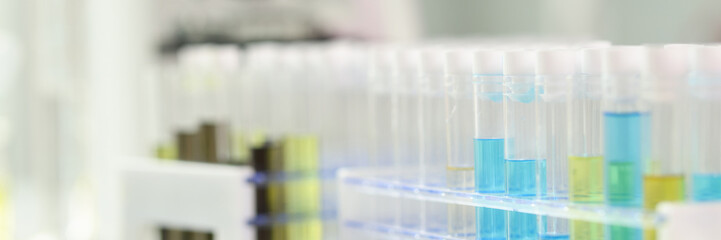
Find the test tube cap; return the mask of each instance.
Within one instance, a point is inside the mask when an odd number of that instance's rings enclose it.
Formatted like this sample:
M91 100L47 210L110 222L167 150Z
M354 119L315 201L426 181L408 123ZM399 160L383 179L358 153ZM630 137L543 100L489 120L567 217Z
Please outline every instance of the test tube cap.
M449 51L444 54L444 59L445 73L452 75L466 75L470 76L473 74L472 65L473 61L472 54L466 50L461 49L457 50L453 50Z
M540 50L536 52L536 75L570 75L575 74L576 70L576 51L569 49L551 49L547 50Z
M222 68L227 69L236 69L240 67L242 56L242 52L236 45L224 45L219 47L218 57L218 61Z
M664 76L660 79L666 80L679 79L688 73L689 67L689 59L690 49L686 47L676 46L643 46L643 57L641 67L641 74L646 77L651 76ZM659 81L651 81L656 83Z
M536 63L535 52L528 50L512 50L504 53L503 60L503 75L531 75L535 74L535 67Z
M391 52L388 47L382 46L375 46L371 51L369 59L370 63L370 73L373 75L384 74L388 74L390 71L390 67L393 61L392 60Z
M594 75L602 73L602 66L603 52L605 48L587 48L580 51L580 72L583 74L592 74Z
M442 75L444 70L444 55L442 50L438 48L431 48L433 47L421 50L420 55L420 66L419 71L421 75Z
M614 75L618 74L625 75L631 75L640 74L640 64L642 57L642 46L613 46L615 47L606 48L603 52L602 72L605 74Z
M420 56L418 51L414 49L398 49L393 52L392 57L392 66L397 73L406 74L414 74L418 73L418 71L420 64Z
M698 46L692 51L691 64L692 71L699 73L708 74L721 74L721 46Z
M491 49L481 49L473 52L473 74L503 74L503 51Z

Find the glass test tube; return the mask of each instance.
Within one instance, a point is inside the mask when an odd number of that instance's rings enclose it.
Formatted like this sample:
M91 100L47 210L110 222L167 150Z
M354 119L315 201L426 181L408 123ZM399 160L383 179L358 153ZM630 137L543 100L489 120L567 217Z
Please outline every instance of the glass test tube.
M568 192L567 123L569 84L576 75L576 51L568 49L556 49L552 50L541 50L536 53L536 94L538 133L539 159L545 159L547 166L544 173L538 173L546 176L546 190L540 189L543 199L556 200L567 200ZM539 239L569 239L568 220L559 218L547 217L541 217Z
M391 139L388 135L392 130L391 118L392 114L391 81L391 72L389 67L391 62L390 53L385 47L378 47L371 52L368 77L370 117L371 159L370 165L375 167L382 166L391 166L392 160L392 143ZM392 225L396 225L394 210L399 208L397 202L375 202L375 220L379 223Z
M642 152L642 115L647 113L642 111L639 100L640 84L639 65L641 58L641 48L636 46L618 46L608 48L603 52L604 114L604 147L606 187L606 203L611 206L632 207L642 207L642 195L641 156ZM616 239L641 239L641 231L633 228L616 226L610 226L607 231L607 238Z
M470 52L462 50L445 52L445 83L446 117L448 155L446 169L446 182L449 188L464 191L472 191L474 187L473 134L472 130L474 125L473 115L472 56ZM472 237L475 233L475 215L472 207L450 204L448 208L449 231L452 235L460 237Z
M273 109L271 98L270 84L271 68L277 66L276 62L278 49L277 45L267 44L250 45L249 60L249 68L252 69L249 73L249 77L246 82L243 95L248 95L248 99L250 108L247 109L248 116L248 130L250 135L248 139L252 148L262 148L268 141L267 135L271 127L270 120L270 113Z
M368 94L365 88L367 85L367 69L365 68L367 60L367 56L365 47L355 44L350 44L344 48L347 56L345 71L341 73L346 81L346 87L349 91L345 95L349 98L347 108L347 129L350 133L348 137L349 147L347 166L369 166L368 162L370 161L369 151L370 146L368 126L370 122L365 119L369 116L369 107Z
M690 52L690 46L676 45L670 45L665 47L655 46L645 46L642 64L642 99L649 110L643 123L645 131L644 142L646 151L643 157L644 163L643 173L644 177L644 209L655 210L658 203L665 201L683 201L685 193L684 149L687 149L684 130L686 115L684 105L685 89L684 84L688 71L688 56ZM643 239L652 240L657 238L654 230L646 230Z
M511 197L532 198L536 197L538 189L545 189L545 159L537 159L538 155L536 115L535 92L534 87L535 77L535 57L533 51L521 50L505 52L503 62L504 82L504 96L503 100L505 113L505 143L506 193ZM537 215L515 212L508 212L509 239L537 239Z
M400 182L406 184L418 184L419 180L416 172L408 170L418 168L420 164L419 153L420 144L419 133L420 124L419 101L418 89L420 80L418 76L419 58L420 56L418 51L407 49L400 49L393 52L393 82L394 87L393 90L396 100L395 111L396 117L392 121L394 132L393 131L394 151L394 162ZM401 199L400 204L400 220L401 227L412 229L417 228L420 224L420 201L409 199Z
M420 131L420 142L421 146L419 154L420 162L421 184L426 186L443 187L443 179L446 162L446 140L444 87L443 58L443 52L439 49L425 49L421 52L419 97ZM447 230L447 204L428 201L423 201L421 209L422 213L421 220L422 227L426 232L437 233Z
M690 123L690 136L691 156L693 164L691 194L694 201L703 202L721 200L721 146L721 124L721 85L721 46L702 46L694 49L692 56L692 75L689 82L691 118Z
M578 203L595 204L604 203L604 179L602 115L601 107L602 101L602 86L601 77L602 55L604 48L591 48L580 50L580 76L571 80L571 92L569 96L568 118L568 151L569 197L570 201ZM571 224L571 239L580 240L603 239L604 229L602 224L573 220Z
M475 192L489 194L506 194L506 183L504 159L503 102L503 52L496 50L480 50L474 52L473 66L474 78L473 89L475 113L474 155L475 161ZM476 212L476 239L507 239L507 212L503 210L477 207Z

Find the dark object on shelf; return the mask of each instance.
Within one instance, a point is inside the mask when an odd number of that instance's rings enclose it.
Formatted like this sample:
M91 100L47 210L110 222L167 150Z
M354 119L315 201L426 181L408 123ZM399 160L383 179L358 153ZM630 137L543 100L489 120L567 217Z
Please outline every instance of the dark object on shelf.
M170 228L166 227L160 227L160 239L163 240L213 240L214 236L212 232L198 231L183 229Z
M256 172L262 172L267 171L270 169L271 143L265 143L251 150L251 163ZM270 213L270 209L268 199L268 186L257 186L255 195L256 211L256 215L265 215ZM272 239L272 229L269 227L257 227L257 240L268 240Z

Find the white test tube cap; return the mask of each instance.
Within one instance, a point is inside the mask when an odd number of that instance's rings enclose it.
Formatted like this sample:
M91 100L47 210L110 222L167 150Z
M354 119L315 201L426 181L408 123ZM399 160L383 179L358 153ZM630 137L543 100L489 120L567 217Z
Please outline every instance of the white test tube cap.
M640 73L640 64L642 57L642 48L639 46L613 46L615 47L606 48L603 52L602 73L610 75L634 75Z
M547 50L540 50L536 52L536 75L570 75L575 74L576 70L576 51L569 49L551 49Z
M671 80L672 79L679 79L688 73L689 67L689 48L679 47L643 46L643 55L641 67L641 72L642 76L663 76L661 79ZM658 83L658 81L652 81L653 83Z
M472 56L469 51L463 50L454 50L444 53L444 67L446 75L466 75L471 76L473 73L472 66L473 60Z
M494 74L503 74L503 51L496 50L490 49L484 49L480 50L473 51L473 74L482 74L487 75Z
M444 68L444 56L443 51L437 48L429 48L421 51L420 54L420 66L419 71L421 75L439 75L443 74Z
M503 56L503 75L535 75L535 70L536 60L534 52L529 50L514 50L505 52Z
M392 62L391 52L388 47L382 46L378 46L371 49L370 59L369 57L370 63L371 73L376 74L388 74L393 61Z
M597 75L602 73L603 52L605 48L589 48L580 50L580 73L585 74Z
M392 55L392 66L397 73L408 74L414 74L418 72L419 66L419 55L418 51L411 49L400 49L394 51Z
M704 74L721 74L721 46L698 46L692 51L691 64L692 71Z
M218 54L218 61L221 66L225 69L236 69L240 67L242 55L242 51L238 47L234 45L224 45L219 47Z

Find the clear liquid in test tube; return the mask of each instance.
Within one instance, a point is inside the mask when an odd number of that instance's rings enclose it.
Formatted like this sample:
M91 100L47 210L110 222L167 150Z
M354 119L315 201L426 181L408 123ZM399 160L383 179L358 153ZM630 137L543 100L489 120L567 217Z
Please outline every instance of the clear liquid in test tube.
M689 99L691 115L689 124L691 140L690 140L691 152L690 156L693 164L692 175L691 195L694 201L700 202L715 201L721 200L721 146L721 113L721 65L721 46L701 46L694 48L692 56L692 74L689 81L690 99Z
M465 50L457 50L445 52L445 83L446 117L448 156L446 168L446 185L455 190L470 191L474 189L473 129L474 125L473 91L472 54ZM449 234L460 237L471 237L475 235L475 216L473 207L450 204L448 208Z
M536 94L538 133L539 159L545 159L547 165L545 169L538 169L545 172L538 174L546 176L546 188L541 197L548 200L563 201L568 199L568 138L567 132L568 122L568 98L571 83L576 76L576 51L568 49L555 49L551 50L541 50L536 53ZM568 220L559 218L547 217L541 217L539 239L569 239Z
M534 52L525 50L505 51L503 63L504 81L504 91L505 127L504 142L505 148L506 192L509 196L521 198L535 198L540 190L545 190L545 160L538 157L536 113L535 94L535 57ZM513 212L508 212L509 239L536 239L538 235L537 216L532 214Z

